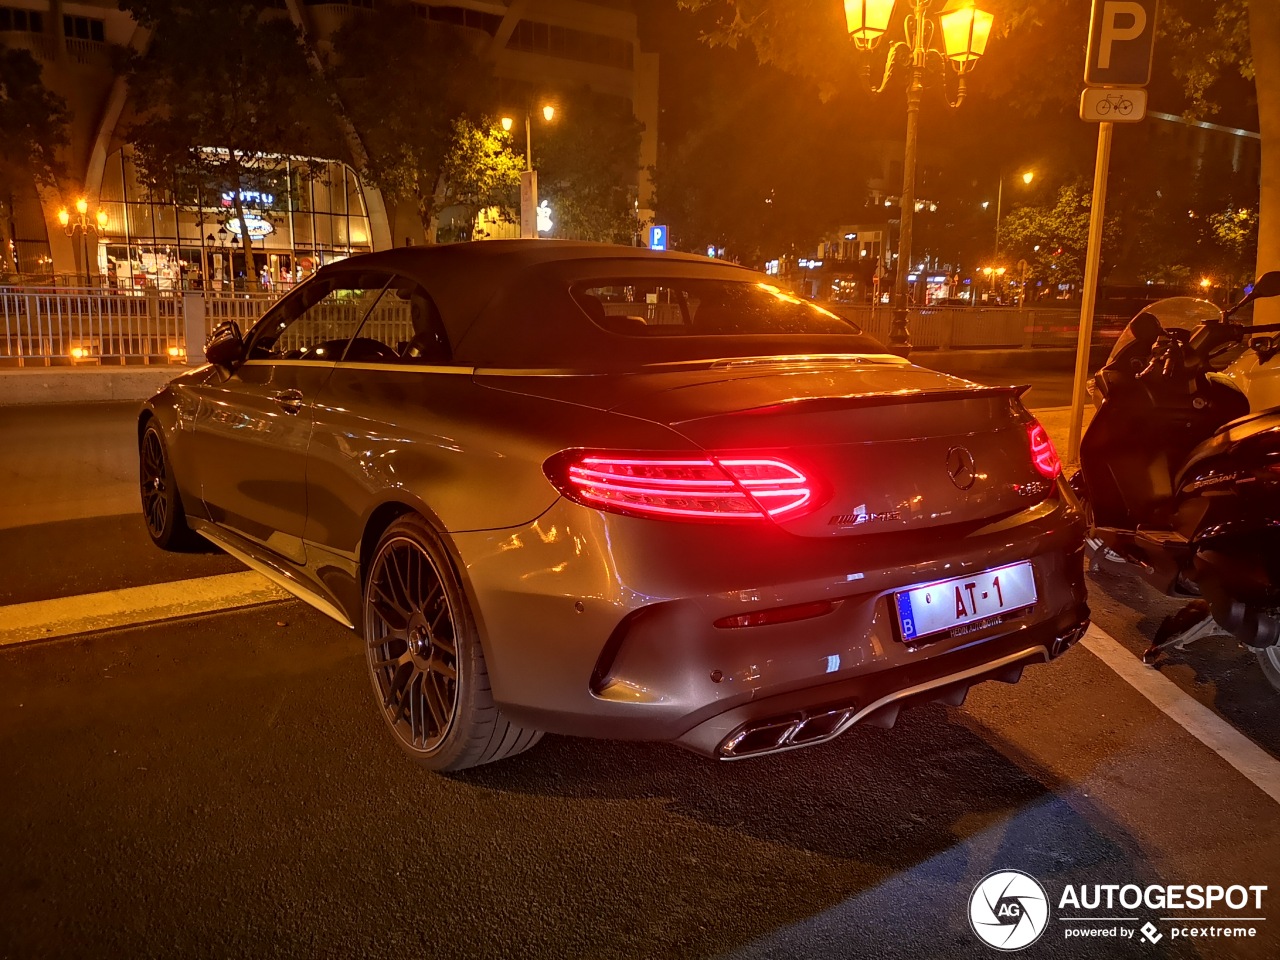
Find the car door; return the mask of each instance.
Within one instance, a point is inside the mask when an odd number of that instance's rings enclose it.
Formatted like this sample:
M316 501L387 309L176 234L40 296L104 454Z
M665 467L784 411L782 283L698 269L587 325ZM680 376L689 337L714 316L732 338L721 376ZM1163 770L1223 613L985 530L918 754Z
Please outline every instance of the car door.
M362 271L321 276L280 303L252 328L246 342L246 360L221 382L208 385L202 393L195 426L195 445L202 468L202 499L211 520L299 566L306 562L303 537L306 514L306 459L312 431L313 402L386 282L386 275Z
M314 409L315 428L308 458L308 516L306 534L309 563L319 570L337 568L354 578L363 523L377 497L390 485L416 485L424 474L445 476L443 465L458 459L459 451L448 424L473 402L478 391L471 382L470 369L456 366L442 320L429 292L411 279L396 277L369 312L356 340L332 372ZM382 360L382 355L393 353L395 360Z

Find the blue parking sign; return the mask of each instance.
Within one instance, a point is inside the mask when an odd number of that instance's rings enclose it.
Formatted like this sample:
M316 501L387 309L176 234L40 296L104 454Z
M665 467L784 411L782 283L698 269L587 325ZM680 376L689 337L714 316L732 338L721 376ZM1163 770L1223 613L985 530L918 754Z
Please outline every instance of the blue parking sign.
M649 249L667 251L668 235L668 228L664 225L654 225L649 228Z

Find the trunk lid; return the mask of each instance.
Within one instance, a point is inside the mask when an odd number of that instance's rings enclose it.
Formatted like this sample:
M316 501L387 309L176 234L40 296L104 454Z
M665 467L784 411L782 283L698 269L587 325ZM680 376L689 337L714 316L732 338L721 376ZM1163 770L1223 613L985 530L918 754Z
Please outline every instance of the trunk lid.
M982 386L900 362L849 363L735 361L698 370L640 374L625 378L521 377L520 391L577 402L666 425L710 453L720 456L778 457L810 478L819 507L776 520L783 528L803 536L857 536L988 520L1019 511L1047 497L1055 487L1033 465L1028 427L1031 418L1018 399L1019 388Z

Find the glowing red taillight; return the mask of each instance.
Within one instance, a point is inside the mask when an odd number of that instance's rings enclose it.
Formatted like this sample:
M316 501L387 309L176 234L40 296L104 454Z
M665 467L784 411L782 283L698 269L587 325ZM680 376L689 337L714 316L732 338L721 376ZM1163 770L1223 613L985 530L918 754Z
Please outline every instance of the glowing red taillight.
M1062 467L1060 458L1043 426L1037 421L1032 421L1027 426L1033 464L1039 473L1047 479L1053 479L1061 475Z
M799 469L774 457L640 455L570 450L551 458L544 467L548 476L566 496L578 503L612 512L679 520L759 520L793 515L814 502L813 485Z

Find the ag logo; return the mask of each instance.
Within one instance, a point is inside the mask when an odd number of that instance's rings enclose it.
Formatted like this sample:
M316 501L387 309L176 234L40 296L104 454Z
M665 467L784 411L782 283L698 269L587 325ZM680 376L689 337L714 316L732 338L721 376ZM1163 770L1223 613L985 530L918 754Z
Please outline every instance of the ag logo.
M1048 922L1048 900L1043 887L1031 876L1016 870L1001 870L987 875L975 887L969 900L969 916L972 929L981 940L991 947L1006 951L1017 951L1032 944L1043 934Z

